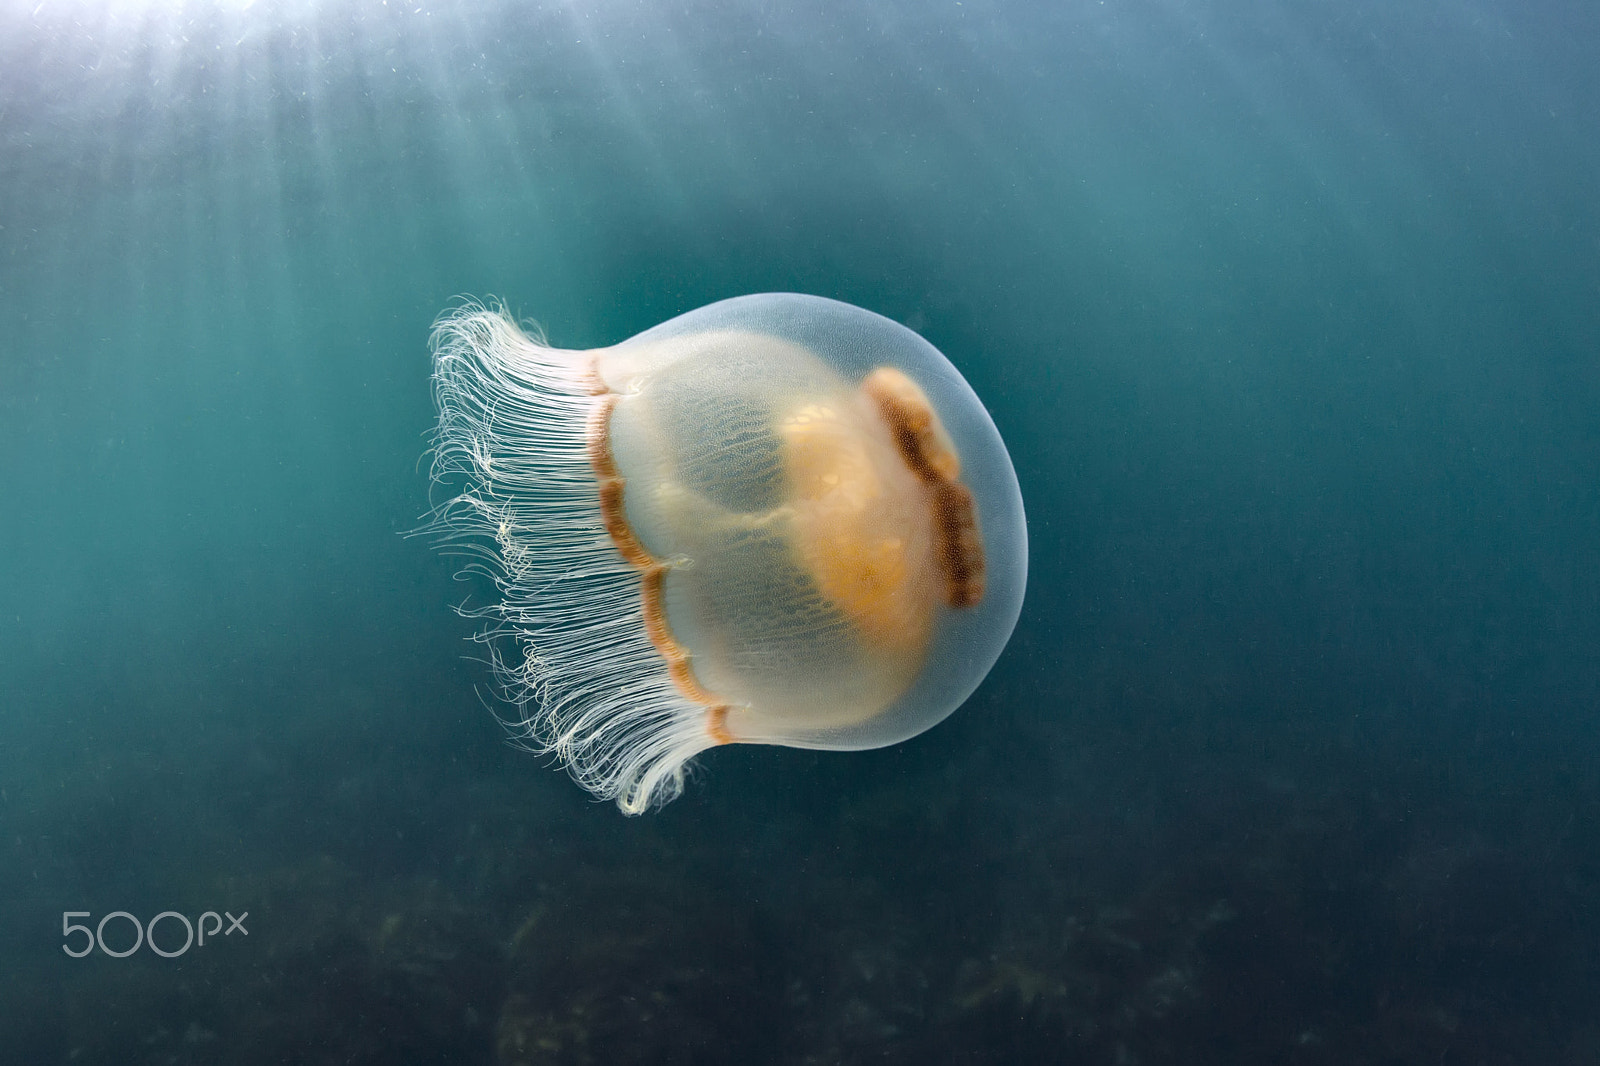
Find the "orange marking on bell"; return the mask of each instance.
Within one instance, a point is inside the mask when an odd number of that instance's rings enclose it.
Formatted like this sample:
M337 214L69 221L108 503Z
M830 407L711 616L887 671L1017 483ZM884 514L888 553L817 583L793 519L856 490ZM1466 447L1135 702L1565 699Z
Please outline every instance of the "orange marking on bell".
M621 398L615 395L608 395L597 403L590 415L586 427L586 447L589 459L599 481L615 480L619 475L611 451L609 439L609 425L614 409Z
M586 449L590 463L596 475L600 511L605 528L618 550L629 563L641 567L653 566L655 561L637 538L626 518L624 494L625 483L619 475L611 450L609 436L610 419L620 396L608 395L597 404L589 417L586 427Z
M656 565L644 570L641 583L641 600L646 633L652 644L666 657L670 659L674 653L681 655L681 650L671 636L665 619L662 599L665 566Z
M704 689L699 683L693 671L691 655L680 650L676 657L669 658L668 663L669 673L680 693L692 701L701 704L715 704L720 702L717 696Z
M611 392L600 371L600 358L598 353L594 353L588 358L583 376L584 383L590 395L601 395Z
M735 739L727 727L727 716L730 709L725 703L707 709L707 733L720 744L726 744L733 743Z
M664 606L664 582L668 567L654 559L644 547L626 520L623 479L614 475L599 482L600 510L609 535L624 559L641 570L641 608L646 635L666 663L669 676L681 695L693 702L708 705L723 704L721 699L701 686L693 671L690 654L672 637ZM591 419L591 433L598 427L598 445L591 435L589 455L598 475L606 468L616 471L606 434L611 410L617 397L612 396Z
M945 602L954 609L975 606L982 598L985 587L985 559L975 517L973 500L970 491L958 481L939 485L935 495L934 507L938 536L938 547L941 566L946 579Z
M654 561L627 523L624 505L624 483L619 477L599 482L598 486L601 515L607 531L618 550L629 563L640 567L651 566Z
M877 367L862 381L862 390L874 400L909 468L927 483L957 480L960 473L960 459L926 395L906 374L892 367Z
M931 489L930 509L937 545L936 556L945 581L944 602L953 609L975 606L985 593L985 557L972 494L959 480L961 460L926 395L906 374L892 367L877 367L862 381L861 390L873 400L908 468Z

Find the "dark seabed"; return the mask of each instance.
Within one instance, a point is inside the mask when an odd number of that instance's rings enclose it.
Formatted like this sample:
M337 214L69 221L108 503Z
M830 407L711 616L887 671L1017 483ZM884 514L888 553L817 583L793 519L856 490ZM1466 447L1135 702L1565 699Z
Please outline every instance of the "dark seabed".
M1600 9L1587 0L686 3L0 1L0 1061L8 1063L630 1063L1600 1064L1600 48ZM457 295L500 296L566 348L605 345L714 299L767 290L811 292L867 307L920 330L965 372L1009 443L1030 515L1032 579L1017 635L982 689L942 726L897 747L857 755L736 746L709 752L682 800L632 819L502 741L457 603L486 594L410 530L428 509L429 324ZM182 954L70 955L105 915L249 915ZM111 953L135 942L121 916L102 928ZM163 951L181 946L181 920L157 924Z

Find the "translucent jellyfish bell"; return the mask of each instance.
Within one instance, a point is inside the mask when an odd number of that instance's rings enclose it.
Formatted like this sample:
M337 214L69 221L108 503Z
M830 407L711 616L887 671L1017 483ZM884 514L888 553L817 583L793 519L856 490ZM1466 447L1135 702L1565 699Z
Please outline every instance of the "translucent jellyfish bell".
M796 294L762 294L727 300L682 315L613 347L587 351L551 349L497 311L471 304L443 317L433 330L434 388L440 413L433 476L465 490L436 510L431 528L445 542L473 550L498 585L499 601L473 612L493 620L481 639L493 649L513 637L515 653L492 652L504 695L520 712L509 724L519 742L558 757L581 784L633 814L678 795L689 760L709 747L736 742L860 750L893 744L926 730L960 706L986 675L1012 633L1025 590L1027 543L1022 501L1007 451L985 409L957 370L923 338L888 319L844 303Z

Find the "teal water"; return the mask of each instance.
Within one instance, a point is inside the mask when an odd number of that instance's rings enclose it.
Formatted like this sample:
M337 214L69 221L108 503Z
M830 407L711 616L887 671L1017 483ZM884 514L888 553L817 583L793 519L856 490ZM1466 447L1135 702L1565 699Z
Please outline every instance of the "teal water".
M1576 0L1409 5L1347 3L425 4L7 3L0 22L0 1061L864 1061L1592 1061L1599 862L1600 584L1600 15ZM428 325L457 295L499 296L566 348L608 344L712 300L758 291L805 291L862 305L920 330L967 375L1010 446L1030 515L1030 596L1012 646L967 708L906 746L857 756L743 748L710 753L684 800L628 822L500 739L455 605L483 593L406 532L427 511ZM251 911L251 931L175 958L62 954L61 913Z

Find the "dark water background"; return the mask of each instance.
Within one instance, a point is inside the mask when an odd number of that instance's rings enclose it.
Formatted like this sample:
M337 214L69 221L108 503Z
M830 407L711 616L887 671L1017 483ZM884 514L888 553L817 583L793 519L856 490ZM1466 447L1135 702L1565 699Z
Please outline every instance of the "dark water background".
M1600 10L1582 0L729 3L100 5L5 0L0 33L0 1062L583 1062L1600 1063L1600 190ZM970 704L933 732L881 753L716 750L679 803L631 820L501 743L451 605L471 592L409 529L426 508L427 327L456 294L499 295L569 348L609 343L713 299L769 289L852 301L914 326L966 372L1009 443L1030 512L1030 596L1012 646ZM230 910L249 928L173 959L64 956L61 914Z

